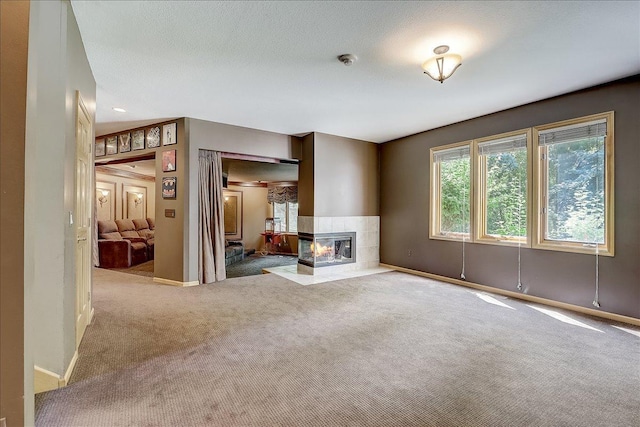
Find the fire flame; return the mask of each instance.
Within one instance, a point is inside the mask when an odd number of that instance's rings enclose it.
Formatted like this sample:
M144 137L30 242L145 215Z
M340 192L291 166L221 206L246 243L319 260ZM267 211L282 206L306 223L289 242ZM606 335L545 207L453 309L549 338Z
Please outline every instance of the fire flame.
M314 256L326 256L331 254L332 252L332 247L330 246L326 246L319 244L316 246L313 242L310 246L310 250L316 255Z

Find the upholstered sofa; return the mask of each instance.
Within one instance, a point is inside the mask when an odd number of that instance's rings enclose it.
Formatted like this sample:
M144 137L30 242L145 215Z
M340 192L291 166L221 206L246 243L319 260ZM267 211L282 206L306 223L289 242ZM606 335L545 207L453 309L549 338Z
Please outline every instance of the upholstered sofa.
M113 221L98 221L98 245L100 266L106 268L126 268L146 261L153 258L154 236L154 230L150 228L149 219L140 219L136 220L125 219ZM152 220L150 224L155 224Z
M232 264L240 261L244 259L244 244L240 241L226 241L225 254L225 266L228 266Z

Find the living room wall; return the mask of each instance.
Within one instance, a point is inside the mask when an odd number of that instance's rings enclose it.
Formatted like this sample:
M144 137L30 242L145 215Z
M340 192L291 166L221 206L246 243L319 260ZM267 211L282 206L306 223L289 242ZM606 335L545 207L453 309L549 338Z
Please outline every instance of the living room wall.
M379 156L377 144L359 140L315 132L302 138L302 159L299 170L299 216L332 217L361 216L375 216L379 214Z
M77 107L76 96L79 91L94 123L96 96L96 84L89 65L72 8L68 1L30 2L28 90L26 127L25 166L25 265L29 266L25 271L25 357L32 357L30 369L34 364L60 376L64 375L75 353L76 255L76 233L69 214L75 211L76 185L76 127ZM33 409L33 377L25 386L25 407ZM26 411L26 423L34 415Z
M601 311L640 318L640 270L638 259L640 252L640 167L640 120L640 75L630 78L548 99L417 134L382 144L381 151L381 262L393 265L452 278L459 278L462 262L461 243L429 239L429 148L529 127L614 110L615 116L615 257L599 257L599 279ZM592 309L595 290L595 257L589 255L523 248L522 253L522 282L528 294ZM467 281L516 292L517 276L517 248L467 243L465 272Z

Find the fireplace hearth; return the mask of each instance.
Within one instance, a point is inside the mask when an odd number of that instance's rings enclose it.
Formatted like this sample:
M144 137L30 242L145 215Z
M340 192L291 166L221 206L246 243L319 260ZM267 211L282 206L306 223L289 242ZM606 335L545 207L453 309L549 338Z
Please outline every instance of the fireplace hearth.
M316 234L298 233L298 252L299 256L298 263L310 267L315 268L347 264L356 262L356 232L340 232L336 233L320 233Z

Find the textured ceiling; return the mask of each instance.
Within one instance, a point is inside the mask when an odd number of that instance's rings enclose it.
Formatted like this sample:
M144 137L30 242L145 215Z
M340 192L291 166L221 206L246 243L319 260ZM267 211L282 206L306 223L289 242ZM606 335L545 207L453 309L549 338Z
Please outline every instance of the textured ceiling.
M602 1L556 2L552 1L396 2L316 2L108 1L71 1L97 85L97 134L121 130L131 122L184 116L289 134L299 134L314 131L377 142L381 142L639 73L640 69L640 1ZM439 44L450 44L452 53L462 54L463 64L443 85L422 74L420 64L432 55L432 49ZM360 60L348 68L335 59L344 53L356 54ZM119 105L129 112L116 114L111 108Z

